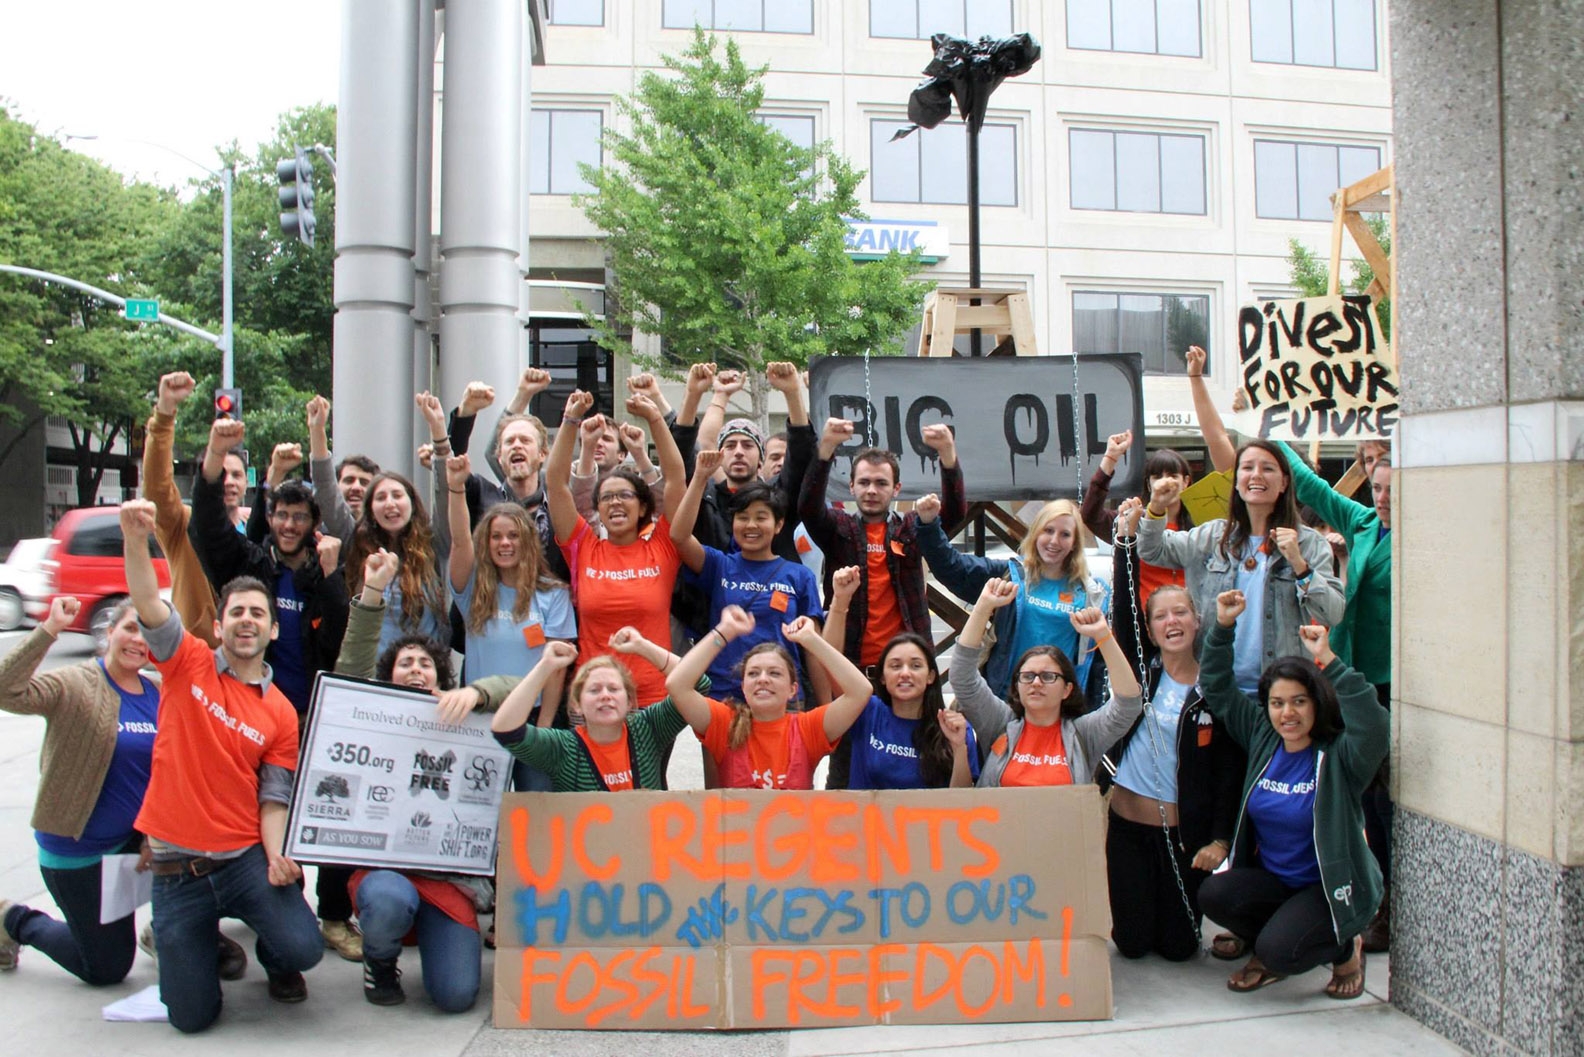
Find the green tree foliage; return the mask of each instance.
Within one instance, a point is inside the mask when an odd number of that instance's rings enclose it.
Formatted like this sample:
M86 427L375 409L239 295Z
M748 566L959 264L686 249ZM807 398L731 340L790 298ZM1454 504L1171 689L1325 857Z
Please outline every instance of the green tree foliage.
M1327 261L1309 250L1296 239L1290 239L1289 244L1289 261L1291 281L1303 298L1324 296L1329 288L1329 270ZM1366 292L1375 278L1373 270L1363 259L1351 261L1352 278L1346 285L1347 292L1358 294ZM1390 224L1385 214L1366 214L1364 220L1389 258L1391 251ZM1376 301L1375 307L1383 335L1390 341L1392 303L1388 297Z
M644 73L633 96L617 102L632 124L628 133L606 128L606 166L582 170L594 190L573 200L604 234L616 294L604 320L588 320L602 346L631 355L634 329L661 337L668 360L646 365L673 372L691 362L713 361L750 370L756 413L764 420L763 365L783 359L804 366L811 354L899 353L902 335L917 319L926 284L910 280L918 259L899 255L859 265L845 253L846 217L861 217L856 191L864 175L824 143L807 151L758 119L766 68L748 68L730 38L721 57L716 38L698 30L682 57L663 59L670 74Z
M194 181L190 198L122 176L0 110L0 262L50 271L127 296L157 298L162 312L220 333L223 296L223 192L218 175ZM53 414L68 419L76 458L79 503L93 502L116 442L129 438L147 415L159 374L181 368L195 375L199 395L185 405L178 426L178 455L194 459L205 444L212 411L206 394L220 383L221 355L216 346L165 327L126 323L116 307L57 284L0 274L0 421L25 433ZM276 164L298 145L335 142L334 108L318 106L284 114L273 138L247 156L234 144L220 152L221 161L236 166L233 194L235 382L243 388L249 447L261 463L278 440L304 440L303 405L312 394L330 391L335 188L327 167L315 166L317 244L311 249L279 235ZM17 441L0 445L2 467Z
M48 414L68 419L78 474L79 502L93 501L115 441L126 438L136 417L145 413L152 380L140 367L145 358L164 356L177 344L175 332L145 332L121 319L117 308L71 288L19 276L0 275L0 419L22 431L37 427ZM0 110L0 261L52 272L135 296L148 293L145 247L181 210L173 194L142 183L124 183L118 174ZM0 466L14 449L15 440L0 448Z

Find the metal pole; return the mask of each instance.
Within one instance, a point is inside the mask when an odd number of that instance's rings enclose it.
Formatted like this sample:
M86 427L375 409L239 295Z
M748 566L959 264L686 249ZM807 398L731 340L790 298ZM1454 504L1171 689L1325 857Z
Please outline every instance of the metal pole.
M14 265L0 264L0 272L26 276L60 284L85 292L111 304L124 308L127 300L121 296L83 282L55 273ZM220 347L223 342L223 338L161 311L156 322L160 323L202 339Z
M970 117L968 121L968 198L969 220L969 283L971 288L978 289L982 280L981 269L979 172L979 130ZM974 554L981 557L985 554L986 536L984 515L980 514L973 521L973 538ZM982 355L982 330L976 327L972 329L970 337L970 355L976 358ZM980 299L971 297L970 305L980 305Z
M233 166L229 162L222 168L224 245L223 250L223 310L221 343L222 355L222 387L233 387L234 348L233 341L233 263L232 256L233 234L233 210L232 203L233 181Z

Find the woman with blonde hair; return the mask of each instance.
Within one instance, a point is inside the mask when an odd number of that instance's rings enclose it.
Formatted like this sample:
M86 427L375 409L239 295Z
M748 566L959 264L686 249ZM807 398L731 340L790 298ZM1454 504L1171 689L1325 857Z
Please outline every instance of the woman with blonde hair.
M995 643L986 662L985 678L995 695L1006 698L1010 691L1012 661L1037 644L1056 646L1072 661L1082 691L1091 686L1096 649L1093 639L1077 631L1070 617L1089 607L1105 612L1109 607L1110 587L1089 574L1084 550L1089 540L1078 505L1067 499L1052 500L1040 508L1013 558L1002 560L959 553L950 544L939 520L940 500L928 494L917 502L919 547L937 581L970 605L978 600L987 581L1008 578L1018 589L1012 604L1001 606L994 614Z

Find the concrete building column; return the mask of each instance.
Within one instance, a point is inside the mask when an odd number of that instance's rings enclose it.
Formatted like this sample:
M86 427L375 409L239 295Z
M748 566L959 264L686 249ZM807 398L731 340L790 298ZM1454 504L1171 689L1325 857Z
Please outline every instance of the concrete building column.
M416 123L414 150L413 247L412 378L413 393L431 389L434 383L431 294L433 228L432 211L434 157L433 144L435 102L434 79L437 38L435 0L418 0ZM430 440L427 426L417 414L411 415L411 446L415 451L417 446Z
M410 441L413 412L410 361L413 342L414 158L417 124L419 0L345 0L342 9L342 47L337 140L338 181L334 294L334 441L338 457L361 451L388 468L410 469L414 457Z
M448 405L454 404L468 380L481 379L507 393L521 370L519 309L521 216L527 193L521 141L524 134L525 21L528 17L523 0L454 0L446 5L441 174L440 363L437 382L440 398Z
M1391 6L1395 96L1398 297L1395 309L1404 409L1396 450L1394 748L1395 827L1391 998L1393 1003L1477 1054L1584 1054L1584 450L1584 136L1580 132L1584 7L1534 0L1400 0Z

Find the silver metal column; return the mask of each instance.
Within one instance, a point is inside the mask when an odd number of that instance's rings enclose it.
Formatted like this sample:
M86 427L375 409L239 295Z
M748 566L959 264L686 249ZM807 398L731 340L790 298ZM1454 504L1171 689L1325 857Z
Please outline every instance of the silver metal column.
M441 178L441 297L439 394L446 405L456 402L467 380L485 380L505 392L520 372L520 219L526 191L520 143L524 128L524 22L527 17L523 0L452 0L446 5Z
M334 438L337 455L364 452L386 467L408 471L414 458L410 441L413 410L411 382L415 176L419 47L419 0L343 0L342 47L337 143L338 179L334 300Z
M431 297L430 287L433 237L432 209L434 160L435 62L437 49L437 17L434 0L417 0L416 128L414 155L413 240L412 387L414 393L431 389L434 384ZM410 445L413 449L430 439L426 425L418 415L413 414Z

